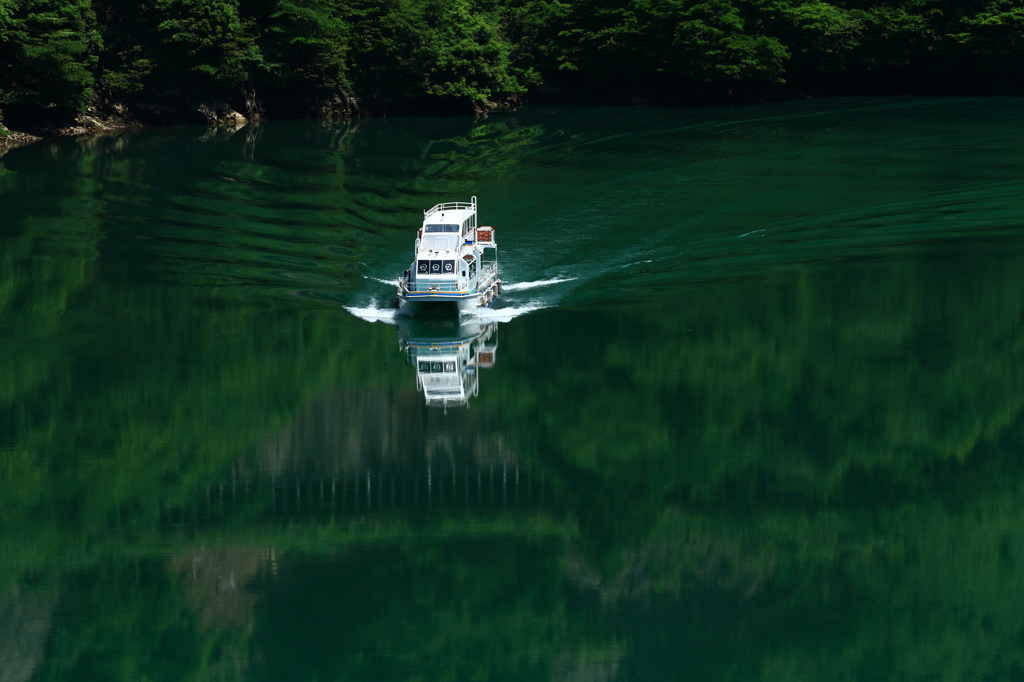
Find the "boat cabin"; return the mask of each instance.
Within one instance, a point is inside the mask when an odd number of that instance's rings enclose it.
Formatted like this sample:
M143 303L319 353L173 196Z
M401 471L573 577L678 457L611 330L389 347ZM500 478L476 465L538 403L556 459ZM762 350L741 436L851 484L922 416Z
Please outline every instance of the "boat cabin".
M465 254L459 259L459 254L463 246L473 246L476 226L476 201L468 204L460 202L437 205L425 214L422 227L418 231L415 250L416 254L415 273L417 278L437 278L441 281L448 281L455 277L470 278L469 263L475 264L474 254Z

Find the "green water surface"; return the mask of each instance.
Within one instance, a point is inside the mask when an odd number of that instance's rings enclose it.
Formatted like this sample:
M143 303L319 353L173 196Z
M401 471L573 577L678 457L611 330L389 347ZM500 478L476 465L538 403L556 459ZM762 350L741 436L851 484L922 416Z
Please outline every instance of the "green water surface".
M535 108L487 117L267 123L234 131L181 127L45 142L0 156L0 681L352 680L607 682L620 681L1024 680L1024 99L852 99L727 109ZM395 278L408 266L423 208L477 196L481 223L495 226L505 294L493 307L454 320L400 320L389 307ZM489 354L463 375L469 405L428 406L418 384L414 348L453 340Z

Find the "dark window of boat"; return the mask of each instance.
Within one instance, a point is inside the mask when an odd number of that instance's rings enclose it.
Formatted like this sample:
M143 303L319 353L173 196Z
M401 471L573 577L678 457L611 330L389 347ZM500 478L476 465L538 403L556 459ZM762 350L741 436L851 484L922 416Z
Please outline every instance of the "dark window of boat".
M431 362L431 373L439 373L443 371L443 363L439 362Z
M417 268L416 272L419 274L428 274L430 267L430 262L427 260L418 260L417 263Z
M444 260L443 263L443 274L455 274L455 260Z
M441 260L431 260L430 263L430 274L441 274Z
M419 372L426 373L430 372L430 361L418 361L418 368Z
M432 225L426 225L426 233L436 233L440 232L449 233L459 233L459 224L434 224Z
M444 371L447 372L455 372L456 367L454 362L446 362L444 366Z

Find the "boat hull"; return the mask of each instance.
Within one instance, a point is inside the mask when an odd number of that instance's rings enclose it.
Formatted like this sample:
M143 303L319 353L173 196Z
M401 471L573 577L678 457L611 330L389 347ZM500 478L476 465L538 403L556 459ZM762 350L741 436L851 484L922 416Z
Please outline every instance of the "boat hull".
M408 315L437 315L456 314L482 307L487 307L491 304L482 304L477 297L459 299L409 298L399 297L399 311Z
M459 313L481 307L490 307L500 294L500 281L493 284L487 291L466 295L450 295L440 294L428 295L400 292L397 297L400 312L410 315L439 315Z
M454 314L480 307L475 299L448 299L404 298L399 296L399 311L405 314L417 316L422 315L443 315Z

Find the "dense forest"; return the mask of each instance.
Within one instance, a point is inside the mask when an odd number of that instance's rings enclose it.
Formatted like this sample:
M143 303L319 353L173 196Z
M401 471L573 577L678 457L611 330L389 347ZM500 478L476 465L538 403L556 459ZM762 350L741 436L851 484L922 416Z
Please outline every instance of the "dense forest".
M613 103L702 101L711 98L755 99L843 93L1019 92L1024 82L1024 2L1018 0L495 0L0 0L0 104L10 125L29 126L91 109L99 115L128 114L141 121L202 120L201 110L232 108L248 116L288 117L450 111L522 100Z

